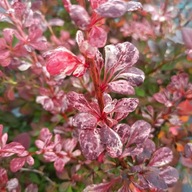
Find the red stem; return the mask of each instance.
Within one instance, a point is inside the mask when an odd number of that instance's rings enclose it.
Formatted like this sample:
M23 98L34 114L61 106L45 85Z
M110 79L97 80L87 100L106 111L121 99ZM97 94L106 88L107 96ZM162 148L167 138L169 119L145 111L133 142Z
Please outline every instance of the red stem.
M94 59L89 59L90 67L91 74L95 90L95 94L97 98L100 109L101 114L104 108L103 93L101 87L99 74L98 69L97 69L95 64Z

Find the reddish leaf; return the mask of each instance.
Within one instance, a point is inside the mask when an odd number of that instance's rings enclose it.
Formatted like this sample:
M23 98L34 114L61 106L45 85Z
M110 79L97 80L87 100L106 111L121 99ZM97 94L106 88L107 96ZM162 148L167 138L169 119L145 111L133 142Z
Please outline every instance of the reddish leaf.
M74 54L64 47L60 47L50 51L46 52L44 55L46 58L46 67L48 72L52 75L59 75L61 74L65 76L65 75L69 75L75 70L77 66L83 64L79 60Z
M173 154L171 150L172 149L170 149L167 147L163 147L159 149L154 152L152 157L148 165L150 166L159 167L169 164L172 160L173 158Z
M74 92L70 92L67 94L67 98L69 105L70 105L74 108L80 111L81 112L89 112L91 111L91 107L86 99L83 94L81 94Z
M192 158L192 143L187 143L185 146L185 151L184 149L185 155L185 157L190 158Z
M112 68L113 72L115 72L133 66L137 61L139 57L139 52L136 47L132 44L128 42L123 42L125 43L120 43L116 45L111 45L105 46L105 72L107 72L108 73Z
M91 45L98 48L104 47L106 43L107 39L107 33L103 28L95 26L91 27L91 29L89 33L89 40L88 40Z
M80 130L79 133L79 141L82 151L83 154L87 159L92 160L96 159L102 152L103 151L103 147L100 142L100 136L97 130L98 129L93 129L95 130Z
M16 172L22 168L24 166L25 162L25 158L15 158L11 160L10 164L10 168L12 172Z
M116 76L116 80L118 77L118 79L121 78L126 79L124 80L128 81L129 84L133 86L137 86L141 85L144 81L145 77L144 72L137 68L133 67L129 68L125 70L121 71L123 72Z
M121 0L108 0L108 1L100 5L96 10L96 11L100 16L105 17L113 18L120 17L125 14L127 10L127 6L126 2L125 2Z
M30 137L28 133L26 132L24 133L22 133L16 136L14 140L14 141L20 143L23 147L24 145L25 149L28 149L30 146Z
M138 163L142 163L146 161L147 160L149 160L152 154L155 150L156 149L155 144L152 140L148 139L142 144L141 142L141 144L143 148L142 154L141 152L138 156L137 154L137 159Z
M118 93L123 94L131 95L135 94L134 88L125 80L117 80L119 81L114 81L109 83L108 86L109 91Z
M177 107L178 109L179 114L182 115L192 115L192 102L188 100L186 100L181 102L180 102Z
M61 158L57 158L59 159L55 160L54 165L55 170L59 172L62 172L64 168L65 164L65 163Z
M3 152L0 152L0 156L3 157L7 157L11 156L15 154L22 154L25 150L25 149L20 143L14 142L12 142L8 144L3 148Z
M127 142L127 138L129 138L130 134L130 126L126 124L120 124L116 125L113 129L114 131L118 133L119 137L120 136L123 143L123 144Z
M105 126L101 128L100 137L101 135L101 139L102 145L103 143L106 147L107 152L111 155L110 156L114 158L120 156L122 152L122 149L123 145L120 138L118 134L110 128L106 126Z
M150 124L142 120L140 120L136 121L131 127L129 140L128 138L128 145L130 145L134 143L135 144L142 143L148 139L146 138L148 138L151 131L151 127Z
M94 129L96 126L97 122L97 118L92 115L88 113L80 113L76 115L73 122L74 126L78 127L80 129Z
M114 112L118 112L122 113L133 112L136 108L138 105L139 100L135 98L124 98L120 99L117 103L115 107Z
M179 179L179 175L177 169L174 168L170 166L169 166L164 169L160 171L160 175L164 180L165 182L169 187L174 185L178 180Z
M85 9L83 9L85 8L79 5L71 5L70 8L70 14L71 18L80 29L85 30L87 28L90 23L90 19L89 15Z
M107 192L110 188L112 184L109 182L107 183L93 184L86 187L83 191L84 192Z
M6 184L8 180L7 171L3 168L0 167L0 187L1 187L2 184ZM0 188L0 189L1 189L2 188Z
M148 183L151 188L156 189L162 190L166 190L168 187L163 179L163 178L160 177L158 171L153 171L149 172L145 173L145 174L144 176Z

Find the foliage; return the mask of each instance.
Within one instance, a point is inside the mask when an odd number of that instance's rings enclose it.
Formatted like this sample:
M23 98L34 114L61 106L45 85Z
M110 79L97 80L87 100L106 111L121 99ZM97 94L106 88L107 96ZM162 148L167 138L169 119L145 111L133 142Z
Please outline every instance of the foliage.
M44 0L0 0L0 7L0 123L0 191L20 192L39 191L80 192L104 192L108 191L129 192L149 191L153 192L174 191L187 184L191 185L192 151L192 124L191 120L192 102L191 64L192 58L192 24L190 14L192 10L192 5L189 0L184 1L176 0L172 1L144 0L138 1L116 0L79 0L75 1L65 0L60 1Z

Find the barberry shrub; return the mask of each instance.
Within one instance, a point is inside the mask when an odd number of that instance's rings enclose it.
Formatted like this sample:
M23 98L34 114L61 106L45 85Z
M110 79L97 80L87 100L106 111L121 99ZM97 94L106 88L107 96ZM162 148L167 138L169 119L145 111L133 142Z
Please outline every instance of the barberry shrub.
M0 0L0 7L0 123L0 191L21 192L54 191L65 192L78 191L91 192L141 192L150 192L180 191L190 188L192 161L192 142L191 138L192 128L191 120L192 102L191 66L192 56L192 24L190 14L192 10L192 4L186 0L165 1L145 0L139 1L115 0L79 0L75 1L65 0L60 1L52 0Z

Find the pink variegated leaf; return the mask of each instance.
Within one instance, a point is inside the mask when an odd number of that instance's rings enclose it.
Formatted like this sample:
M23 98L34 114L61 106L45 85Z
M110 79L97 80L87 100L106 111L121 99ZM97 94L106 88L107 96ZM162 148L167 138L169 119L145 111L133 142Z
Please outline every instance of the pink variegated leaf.
M151 166L156 167L160 167L168 164L171 163L172 159L173 161L173 154L171 150L172 149L170 149L167 147L163 147L159 149L154 152L152 157L148 165Z
M152 154L155 150L156 149L155 144L152 140L148 139L145 141L146 142L139 144L142 145L143 150L142 153L141 153L137 155L137 161L138 163L142 163L146 161L147 160L149 160Z
M151 186L151 188L156 189L163 191L165 191L168 187L163 178L161 177L160 176L158 171L148 171L150 172L146 172L144 175L144 177L147 181L149 186Z
M114 119L118 122L122 120L128 116L129 112L123 113L125 112L120 113L122 112L115 112Z
M173 105L171 101L170 102L168 98L167 97L167 96L165 92L158 92L160 93L156 93L153 95L154 99L160 103L164 104L166 107L171 107Z
M10 55L10 51L5 49L4 50L0 50L0 60L3 60L9 57ZM5 66L3 64L0 65Z
M79 141L81 148L82 152L86 159L93 160L97 158L103 151L103 146L100 141L100 136L96 128L92 130L80 130L79 133Z
M80 129L94 129L96 126L97 122L97 118L89 113L80 113L76 115L73 122L73 125L79 128Z
M7 183L8 179L7 173L6 169L0 167L0 181L1 185L0 186Z
M136 158L134 157L142 153L143 152L143 148L141 146L137 145L138 146L126 147L123 151L123 152L120 157L120 158L124 158L128 156L130 156L134 158Z
M63 147L66 152L71 153L74 149L76 147L77 143L78 142L76 138L72 138L70 139L65 139L63 143Z
M96 10L97 14L98 14L103 17L114 18L120 17L125 14L127 10L127 6L126 2L125 2L121 0L109 0L106 2L101 4Z
M24 158L15 158L11 160L10 164L10 168L12 172L16 172L22 168L24 166L25 162L26 159Z
M135 94L134 88L125 80L119 80L111 82L108 84L108 90L111 92L119 93L120 94L124 94L131 95Z
M7 28L3 30L3 35L6 41L9 45L12 45L13 36L15 32L15 30L10 28Z
M83 191L84 192L107 192L110 188L112 185L113 184L109 182L107 183L93 184L86 187Z
M128 2L127 3L127 11L131 11L129 12L134 11L141 9L142 9L142 4L140 2L130 1Z
M68 12L70 12L71 3L70 0L62 0L64 7L67 11Z
M106 147L106 149L110 156L114 158L120 156L122 152L122 149L123 145L119 135L109 127L105 126L101 128L100 137L101 135L101 139L102 145L103 143Z
M192 143L187 143L185 146L184 152L185 156L185 157L190 158L192 158Z
M116 99L112 101L107 103L106 104L103 110L103 112L108 113L110 113L115 109L117 101Z
M64 161L60 158L58 158L54 163L54 167L56 171L61 172L63 171L65 165Z
M120 99L117 103L115 107L114 112L118 112L122 113L133 112L136 108L138 106L139 100L136 98L124 98Z
M25 149L20 143L14 142L12 142L10 143L4 146L6 147L3 148L3 152L0 152L0 156L3 157L7 157L11 156L15 154L22 154L25 150Z
M28 155L30 156L26 157L26 161L31 167L34 163L34 160L32 156Z
M136 63L139 57L139 52L136 47L132 44L128 42L123 42L125 43L120 43L116 45L109 45L105 46L105 72L107 73L111 70L113 70L113 73L126 68L131 67Z
M127 138L129 138L130 134L130 126L126 124L120 124L116 125L113 129L114 131L118 133L118 134L121 138L123 144L125 144L127 142Z
M135 144L144 143L142 142L146 141L150 134L151 130L151 125L148 123L142 120L139 120L137 121L131 126L130 135L128 142L128 145L130 145L134 143Z
M78 30L76 34L76 41L79 47L81 46L85 39L84 40L84 35L82 31L80 30Z
M41 139L43 141L50 141L52 137L52 133L50 132L48 128L42 128L40 132L39 139Z
M88 102L86 98L85 98L83 94L81 94L74 92L69 92L67 95L68 104L72 106L74 108L81 112L88 112L92 111L91 108L91 107Z
M79 5L71 5L70 8L70 14L71 18L80 29L85 30L88 26L90 23L90 19L89 15L85 9L85 8Z
M177 170L177 169L174 168L170 166L169 166L164 169L160 171L160 175L164 180L166 184L170 187L174 185L178 180L179 178L179 174Z
M80 60L78 59L76 55L75 55L67 49L64 47L59 47L55 49L47 52L44 55L44 56L46 59L46 68L48 72L52 75L60 75L62 74L63 76L68 75L75 71L76 67L80 64L82 64Z
M183 27L181 31L182 33L183 40L185 44L188 49L192 49L192 37L191 39L192 33L192 28L185 27L184 29Z
M103 28L95 26L93 26L90 31L89 34L89 38L88 40L91 45L98 48L104 47L106 43L107 39L107 33Z
M43 156L47 162L52 162L56 161L58 157L55 153L56 152L48 151L44 153Z
M17 178L14 178L10 179L7 183L6 187L9 192L19 192L20 191L20 187L19 182Z
M144 81L145 77L144 72L139 69L135 67L130 67L132 68L129 68L125 70L122 70L124 71L115 77L117 79L118 79L122 78L126 80L127 82L128 80L129 85L133 86L137 86L141 85Z
M4 38L0 38L0 50L1 50L5 49L7 45L6 46L6 42Z

